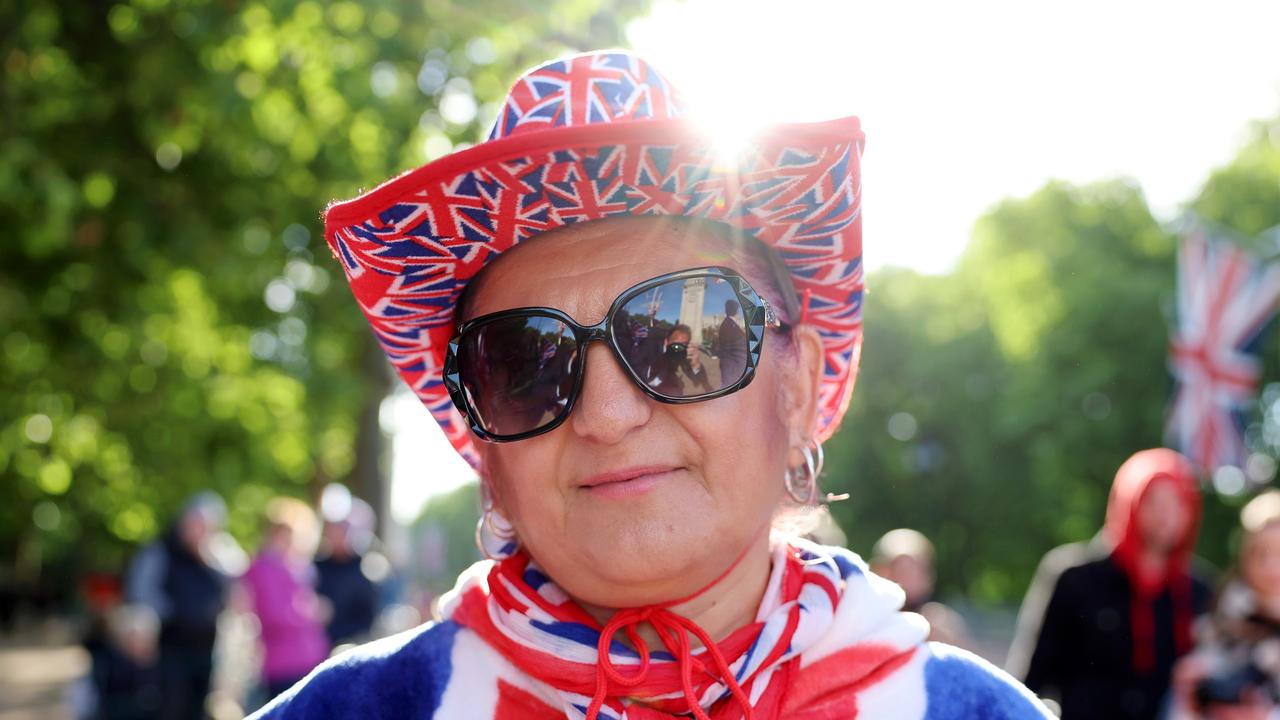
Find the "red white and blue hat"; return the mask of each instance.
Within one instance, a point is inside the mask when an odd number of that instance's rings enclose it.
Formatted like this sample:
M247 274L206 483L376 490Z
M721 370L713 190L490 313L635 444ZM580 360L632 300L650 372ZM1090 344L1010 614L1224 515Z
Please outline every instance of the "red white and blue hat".
M558 60L529 71L510 90L489 140L407 172L352 200L333 204L325 212L326 240L344 268L350 286L391 363L435 417L456 449L475 466L478 462L466 422L452 404L441 377L446 346L455 328L455 307L466 283L494 258L521 241L565 225L621 215L674 215L709 219L737 226L771 247L782 257L807 305L805 321L819 330L826 355L820 395L819 439L832 434L846 409L855 380L861 343L862 296L860 159L864 138L857 118L766 127L729 163L713 142L713 131L683 119L678 96L665 79L639 57L620 51L599 51ZM743 98L743 112L770 99L764 94Z

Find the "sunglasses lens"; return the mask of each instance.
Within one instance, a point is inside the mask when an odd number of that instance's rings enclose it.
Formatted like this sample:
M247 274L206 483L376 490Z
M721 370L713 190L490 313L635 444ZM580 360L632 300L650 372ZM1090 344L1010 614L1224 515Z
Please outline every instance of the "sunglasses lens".
M719 277L705 276L670 281L645 291L631 299L614 315L614 334L623 357L636 377L662 396L684 399L708 394L737 383L746 374L748 347L744 314L738 294L728 282Z
M461 381L479 423L487 432L500 436L519 435L545 426L563 415L571 397L580 359L577 345L572 329L556 318L543 316L519 316L493 320L469 331L462 337L458 354Z

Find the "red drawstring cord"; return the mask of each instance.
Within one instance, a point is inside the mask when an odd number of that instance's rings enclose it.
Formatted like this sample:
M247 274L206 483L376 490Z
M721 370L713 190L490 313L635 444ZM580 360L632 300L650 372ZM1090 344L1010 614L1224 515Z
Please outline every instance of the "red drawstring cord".
M700 671L707 672L705 666L693 657L689 636L690 632L703 644L719 675L742 708L745 720L752 720L753 714L749 699L734 677L729 665L711 638L694 622L659 605L640 608L631 608L618 611L603 628L598 643L597 688L586 714L586 720L596 720L607 695L610 681L625 687L634 687L646 679L650 665L650 651L635 629L640 623L648 622L654 627L663 643L678 659L685 698L697 720L710 720L709 716L703 711L693 688L692 675L693 666L697 665ZM620 672L612 662L609 652L613 637L619 629L623 629L641 656L638 672L628 676Z
M586 720L596 720L607 696L610 681L625 688L635 687L646 680L650 666L650 650L637 631L638 625L647 621L651 624L665 647L677 657L685 699L697 720L711 720L702 709L693 688L692 672L695 665L699 671L709 673L702 662L693 657L689 636L690 632L703 644L721 678L743 710L744 720L753 720L753 713L749 698L737 681L719 648L698 624L671 611L669 607L689 601L705 592L729 575L747 555L754 543L757 534L742 552L722 574L702 588L688 596L656 605L618 610L603 627L598 641L597 688L586 713ZM623 630L641 657L638 671L630 676L624 675L613 664L608 651L619 628Z

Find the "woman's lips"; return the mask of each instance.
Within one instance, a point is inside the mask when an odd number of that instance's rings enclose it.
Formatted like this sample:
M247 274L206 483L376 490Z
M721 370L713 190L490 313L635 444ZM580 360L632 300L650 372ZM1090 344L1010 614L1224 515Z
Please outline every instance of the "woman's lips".
M648 466L631 468L599 474L591 477L579 485L579 489L589 492L594 496L612 498L632 497L647 492L672 475L678 468L670 466Z

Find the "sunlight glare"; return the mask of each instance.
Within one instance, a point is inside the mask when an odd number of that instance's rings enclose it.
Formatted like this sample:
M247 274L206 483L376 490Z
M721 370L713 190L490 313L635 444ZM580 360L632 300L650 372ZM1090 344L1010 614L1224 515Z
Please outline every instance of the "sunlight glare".
M867 134L864 232L869 270L893 263L932 273L948 272L965 247L973 222L1000 199L1032 193L1053 177L1084 184L1119 176L1137 179L1159 219L1169 220L1193 197L1212 168L1231 159L1248 121L1276 113L1280 68L1274 60L1272 28L1280 26L1280 3L1228 0L1212 4L1090 0L1057 6L1006 0L906 3L819 0L657 0L649 15L634 22L627 33L633 47L673 81L693 112L719 136L746 137L750 128L775 122L824 120L859 115Z

